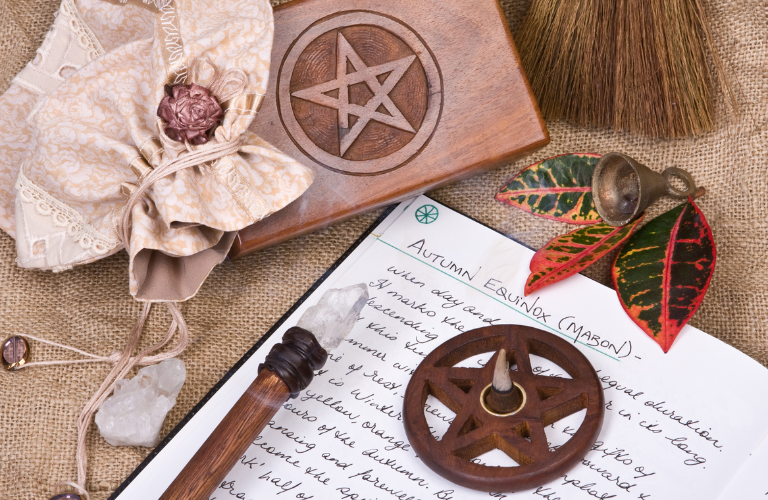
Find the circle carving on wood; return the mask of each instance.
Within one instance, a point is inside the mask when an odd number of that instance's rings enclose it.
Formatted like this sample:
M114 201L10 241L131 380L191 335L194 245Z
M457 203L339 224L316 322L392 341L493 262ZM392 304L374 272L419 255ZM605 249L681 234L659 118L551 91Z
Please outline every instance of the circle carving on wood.
M441 115L443 99L441 74L434 56L419 35L405 23L389 16L367 11L348 11L324 18L307 28L290 46L280 66L277 87L278 111L283 125L294 143L303 153L321 165L336 172L353 175L378 175L402 167L421 152L434 134Z
M604 400L602 388L596 372L585 356L575 347L561 338L538 329L515 325L496 325L470 331L453 338L438 347L426 357L413 374L406 390L403 417L407 436L412 447L421 460L435 472L454 483L473 489L492 492L521 491L539 486L558 477L580 462L593 446L601 429L604 413ZM506 348L509 364L517 368L509 373L514 383L522 388L527 395L525 403L515 414L499 415L487 411L481 401L481 393L492 381L498 350ZM426 419L425 404L429 396L434 397L456 414L444 435L438 439L432 434ZM544 428L586 408L584 419L565 444L550 448ZM533 371L530 355L540 356L562 368L571 378L547 376ZM491 450L500 450L519 465L510 467L486 466L472 461ZM490 352L494 353L482 368L455 366L474 356Z

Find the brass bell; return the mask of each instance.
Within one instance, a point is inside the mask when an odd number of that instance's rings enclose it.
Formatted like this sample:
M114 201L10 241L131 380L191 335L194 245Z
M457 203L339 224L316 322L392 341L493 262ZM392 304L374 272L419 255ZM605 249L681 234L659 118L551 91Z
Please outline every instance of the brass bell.
M696 192L695 182L689 172L676 167L670 167L660 173L654 171L630 157L615 151L602 156L596 165L592 179L592 193L595 206L603 221L612 226L622 226L633 220L654 202L665 194L677 198L687 198ZM670 178L673 174L685 183L685 190L680 190L671 185Z

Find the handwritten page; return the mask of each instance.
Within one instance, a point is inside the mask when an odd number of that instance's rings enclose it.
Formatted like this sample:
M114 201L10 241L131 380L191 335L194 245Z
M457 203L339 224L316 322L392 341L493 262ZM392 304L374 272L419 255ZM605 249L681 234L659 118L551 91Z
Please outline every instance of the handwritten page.
M763 499L768 498L768 476L766 476L766 472L768 464L768 434L762 438L751 454L749 459L746 464L731 481L729 485L720 496L718 500L749 499Z
M332 355L309 388L296 399L289 400L216 491L210 500L247 499L434 500L502 498L539 500L640 499L698 499L763 498L768 489L764 472L768 463L768 444L761 442L768 432L768 371L747 356L703 332L687 325L667 355L624 314L614 292L580 274L525 298L522 293L533 251L424 196L397 206L317 289L231 377L159 452L113 496L121 500L158 498L257 375L257 367L271 347L327 289L365 282L372 296L348 339ZM402 416L403 397L411 374L429 352L452 337L475 328L501 324L521 324L539 328L572 342L593 364L603 385L606 407L604 424L597 442L582 462L559 478L529 491L489 493L464 489L435 474L420 461L406 439ZM546 428L549 447L554 450L568 440L583 420L583 410ZM424 408L433 433L439 437L452 422L453 413L431 396ZM567 377L564 371L547 360L531 356L533 369L541 376ZM497 449L475 459L486 465L514 466L513 461ZM464 361L465 366L482 366L490 355Z

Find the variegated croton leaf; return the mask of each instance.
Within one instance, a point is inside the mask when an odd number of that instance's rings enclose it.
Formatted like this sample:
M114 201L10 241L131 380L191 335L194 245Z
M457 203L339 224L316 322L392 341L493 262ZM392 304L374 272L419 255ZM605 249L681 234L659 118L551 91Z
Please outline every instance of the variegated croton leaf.
M528 278L524 292L526 296L535 291L564 279L584 269L624 242L628 238L642 218L641 217L622 227L616 227L603 223L596 224L575 230L567 234L556 237L535 253L530 263L531 273Z
M660 345L664 352L668 352L677 335L699 307L707 290L715 267L716 250L711 230L703 214L690 198L687 203L679 206L652 220L629 238L620 251L614 264L612 274L619 298L625 310L635 323Z
M596 154L566 154L541 161L526 168L508 182L494 197L498 200L538 216L572 224L593 224L601 220L594 206L591 190L591 182L594 168L601 156Z

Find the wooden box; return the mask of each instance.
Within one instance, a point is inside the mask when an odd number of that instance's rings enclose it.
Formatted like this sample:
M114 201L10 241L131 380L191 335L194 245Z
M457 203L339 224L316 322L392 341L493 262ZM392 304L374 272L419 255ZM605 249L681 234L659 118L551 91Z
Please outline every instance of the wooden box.
M239 232L230 255L234 258L370 210L504 164L549 142L549 137L522 69L510 33L497 0L297 0L275 9L275 35L268 95L254 125L256 133L292 157L315 170L315 183L298 200L274 215Z

